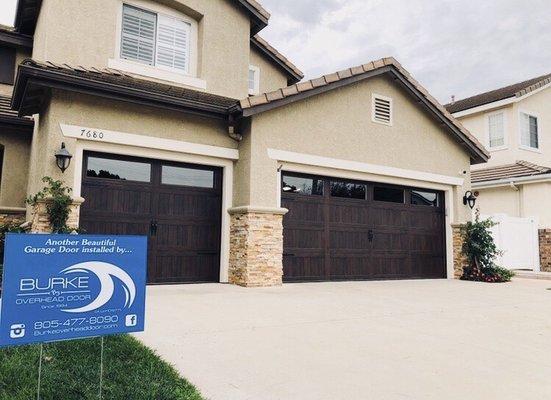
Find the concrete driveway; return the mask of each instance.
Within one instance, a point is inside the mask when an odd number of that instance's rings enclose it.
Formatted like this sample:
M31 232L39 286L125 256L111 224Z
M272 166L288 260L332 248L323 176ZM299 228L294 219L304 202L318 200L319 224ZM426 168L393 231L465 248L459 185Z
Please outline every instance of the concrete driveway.
M519 279L510 284L497 285L451 281L413 281L289 284L279 288L246 289L228 285L197 285L148 287L147 333L137 336L158 352L201 390L205 397L216 400L263 400L286 399L308 400L367 399L485 399L515 400L548 398L551 394L551 290L551 281L543 281Z

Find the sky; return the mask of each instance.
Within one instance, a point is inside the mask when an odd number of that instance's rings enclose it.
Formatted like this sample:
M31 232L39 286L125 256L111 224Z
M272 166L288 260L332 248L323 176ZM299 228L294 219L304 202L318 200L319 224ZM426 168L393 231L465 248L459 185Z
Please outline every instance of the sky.
M458 99L541 75L551 72L551 15L548 0L259 0L271 13L270 25L260 34L305 72L308 79L387 56L393 56L422 84L443 103L448 102L453 94ZM12 24L16 0L0 0L0 24Z

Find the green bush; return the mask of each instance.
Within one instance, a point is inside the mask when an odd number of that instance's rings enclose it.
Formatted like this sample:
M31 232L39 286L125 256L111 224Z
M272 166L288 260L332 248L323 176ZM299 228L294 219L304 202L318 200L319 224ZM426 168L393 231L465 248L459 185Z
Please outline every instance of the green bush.
M509 282L515 274L511 271L496 265L494 261L497 256L501 255L501 251L497 249L493 238L490 229L496 225L491 219L480 220L480 213L477 209L475 216L475 220L466 224L462 229L462 235L463 241L462 252L466 257L468 261L468 266L464 266L462 279L472 281L493 282Z

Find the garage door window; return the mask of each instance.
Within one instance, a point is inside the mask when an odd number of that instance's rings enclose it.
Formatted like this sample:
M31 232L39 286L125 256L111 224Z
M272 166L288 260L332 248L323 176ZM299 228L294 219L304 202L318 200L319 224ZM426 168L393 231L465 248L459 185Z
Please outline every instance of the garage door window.
M411 195L411 204L416 205L422 205L435 207L439 207L439 201L437 193L412 190Z
M331 181L330 185L331 189L331 196L336 197L356 199L360 199L365 200L367 191L366 189L366 185L353 183L342 181Z
M405 193L403 189L394 188L386 187L374 187L374 200L377 201L396 203L400 203L403 204L404 202Z
M162 166L162 184L194 187L205 188L214 188L214 171L181 167L166 166Z
M151 165L147 163L121 160L97 157L88 157L86 177L95 178L99 178L115 180L120 180L142 182L150 182L151 178Z
M290 176L286 175L283 176L282 191L286 193L293 193L307 195L323 195L323 182L321 179Z

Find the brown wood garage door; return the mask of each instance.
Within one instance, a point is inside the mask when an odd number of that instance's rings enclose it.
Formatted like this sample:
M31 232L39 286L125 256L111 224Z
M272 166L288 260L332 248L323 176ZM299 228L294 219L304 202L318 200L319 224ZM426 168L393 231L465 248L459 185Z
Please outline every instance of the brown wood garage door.
M149 239L148 258L148 283L219 282L222 171L216 168L94 153L86 153L84 158L82 188L82 195L85 199L81 212L81 227L87 234L147 235Z
M434 278L444 278L446 274L445 243L445 209L443 193L427 190L337 179L284 173L282 180L282 206L290 210L284 218L284 281L319 281L342 280Z

